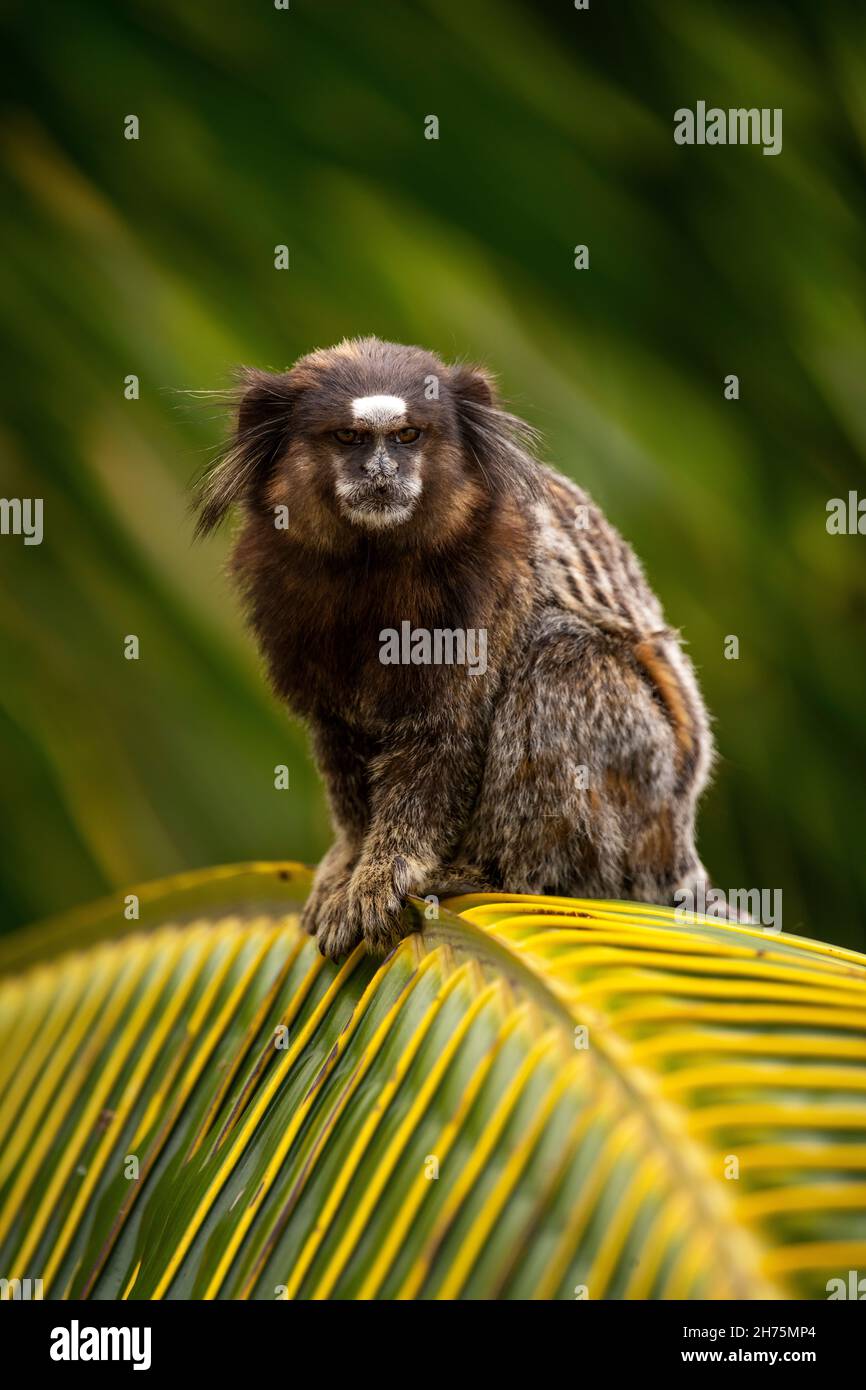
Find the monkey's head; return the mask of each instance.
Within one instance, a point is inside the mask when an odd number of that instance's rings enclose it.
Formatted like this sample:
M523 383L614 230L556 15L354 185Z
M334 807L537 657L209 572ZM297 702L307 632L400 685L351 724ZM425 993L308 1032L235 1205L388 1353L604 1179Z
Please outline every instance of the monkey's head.
M208 532L236 502L272 526L279 509L283 533L325 550L337 549L359 536L415 545L435 544L459 528L459 518L471 516L486 497L507 494L527 501L535 494L537 466L526 450L532 439L529 427L500 407L489 375L479 367L451 366L424 350L365 337L311 353L284 374L249 370L242 372L235 437L229 449L200 482L196 499L199 510L198 532Z

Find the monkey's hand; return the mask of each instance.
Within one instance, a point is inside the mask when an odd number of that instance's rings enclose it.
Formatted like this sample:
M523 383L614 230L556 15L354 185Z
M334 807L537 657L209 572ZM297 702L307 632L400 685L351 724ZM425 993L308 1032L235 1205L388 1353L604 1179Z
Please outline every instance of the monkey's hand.
M326 901L335 893L347 886L360 851L344 838L339 838L324 855L316 871L311 891L302 913L301 926L312 935L316 935L319 927L321 914Z
M331 893L322 905L318 920L317 943L322 954L335 958L345 954L364 939L371 954L383 955L397 944L404 933L401 917L403 897L413 888L411 870L406 860L398 856L390 860L375 860L362 856L346 886Z

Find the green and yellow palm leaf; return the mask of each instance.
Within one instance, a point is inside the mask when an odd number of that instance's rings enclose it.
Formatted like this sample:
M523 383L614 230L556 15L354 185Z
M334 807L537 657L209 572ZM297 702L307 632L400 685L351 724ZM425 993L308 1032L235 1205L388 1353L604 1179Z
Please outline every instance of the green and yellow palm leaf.
M46 1298L631 1298L826 1297L828 1281L866 1265L866 958L839 947L640 905L510 896L453 898L429 921L421 903L407 909L415 929L384 963L357 950L339 966L323 959L298 925L296 908L310 884L308 870L290 865L252 865L184 876L137 890L140 919L126 920L122 898L11 937L0 949L0 1268L8 1279L42 1279Z

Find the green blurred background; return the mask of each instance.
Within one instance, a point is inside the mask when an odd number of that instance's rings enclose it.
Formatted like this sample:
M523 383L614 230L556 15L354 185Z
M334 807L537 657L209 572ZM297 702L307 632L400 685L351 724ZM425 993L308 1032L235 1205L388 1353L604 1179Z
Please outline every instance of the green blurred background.
M314 346L369 332L488 362L514 406L545 433L547 456L589 489L640 553L673 623L683 629L714 715L721 762L701 815L701 852L720 886L782 888L786 929L864 947L864 690L865 538L826 534L826 500L866 486L866 341L863 246L866 124L866 12L861 5L647 0L637 4L440 0L400 3L292 0L289 12L240 0L70 0L3 6L4 92L0 144L2 191L2 495L45 498L43 546L0 537L2 913L6 928L156 875L246 857L316 858L328 841L327 815L302 732L271 699L222 572L230 535L193 548L185 490L222 435L219 413L178 391L223 386L236 362L281 368ZM751 147L677 148L672 137L674 109L697 103L784 108L784 150L774 159ZM274 764L291 766L291 790L274 790ZM723 377L739 374L741 400L724 400ZM274 270L274 246L290 246L291 270ZM140 661L124 660L123 637L140 636ZM590 246L590 270L573 269L575 244ZM140 140L123 139L125 115L140 117ZM127 374L140 376L141 399L123 399ZM424 139L426 115L440 117L439 142ZM727 635L739 636L740 660L724 659Z

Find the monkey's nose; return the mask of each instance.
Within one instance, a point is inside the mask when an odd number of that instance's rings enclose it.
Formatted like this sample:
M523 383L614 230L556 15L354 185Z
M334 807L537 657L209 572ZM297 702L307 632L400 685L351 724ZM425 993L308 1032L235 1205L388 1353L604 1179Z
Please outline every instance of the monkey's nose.
M398 463L391 459L388 454L383 451L378 451L365 461L362 467L368 476L374 479L378 477L391 478L398 472Z

